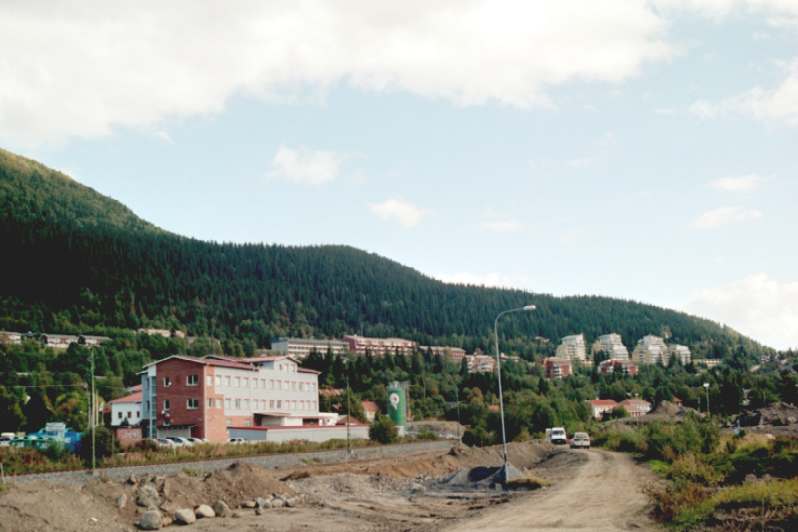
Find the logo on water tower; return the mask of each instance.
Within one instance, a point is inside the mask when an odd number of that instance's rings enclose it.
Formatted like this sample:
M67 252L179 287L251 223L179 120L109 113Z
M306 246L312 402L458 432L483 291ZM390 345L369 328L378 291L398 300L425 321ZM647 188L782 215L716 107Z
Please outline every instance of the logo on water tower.
M399 404L401 400L399 395L397 393L393 392L389 395L389 401L395 410L398 410Z

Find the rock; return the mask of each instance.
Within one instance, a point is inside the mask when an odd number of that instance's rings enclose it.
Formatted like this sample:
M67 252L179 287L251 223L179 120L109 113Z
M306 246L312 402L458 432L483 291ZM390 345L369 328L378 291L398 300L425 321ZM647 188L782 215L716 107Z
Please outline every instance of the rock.
M162 514L157 510L148 510L141 515L137 524L140 529L145 530L158 530L162 528Z
M262 507L259 506L255 508L255 515L257 515L259 516L263 514L263 510Z
M231 514L231 509L227 503L222 500L217 500L213 505L213 509L218 517L229 517Z
M173 518L168 515L163 515L162 522L162 526L165 527L171 526L174 523Z
M196 522L196 517L195 512L191 509L184 508L177 510L174 514L174 521L179 524L186 525Z
M252 500L244 501L241 505L242 508L254 508L257 506L256 501Z
M127 495L123 493L116 498L116 504L118 509L121 510L126 507L128 497L127 496Z
M271 502L272 508L281 508L285 506L285 502L282 498L278 497L275 497Z
M135 474L131 473L128 477L126 481L128 485L134 485L138 484L138 479Z
M214 510L209 506L205 504L200 504L195 510L195 514L197 518L212 518L216 517Z
M161 503L161 498L156 488L153 485L148 484L138 487L136 494L136 505L143 507L148 507L157 508Z
M296 507L297 503L296 499L292 497L289 497L284 499L284 503L285 507L290 508Z

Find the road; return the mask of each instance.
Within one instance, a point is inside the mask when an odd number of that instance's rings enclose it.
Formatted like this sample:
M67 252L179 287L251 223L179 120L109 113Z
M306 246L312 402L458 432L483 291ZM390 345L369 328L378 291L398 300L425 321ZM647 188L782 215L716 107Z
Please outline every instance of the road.
M641 490L651 477L649 472L640 466L636 465L630 456L601 450L592 450L585 453L586 459L576 466L561 469L569 472L567 477L556 482L552 487L525 497L521 497L505 505L488 510L475 519L458 523L448 530L469 532L537 530L542 531L563 531L572 530L605 532L627 530L657 530L658 528L646 515L647 498Z
M113 480L124 480L132 474L139 476L148 474L161 475L172 475L188 469L195 471L210 472L227 468L233 463L238 462L253 464L268 468L277 468L294 467L309 464L323 464L344 462L345 449L337 450L299 453L284 453L223 459L137 466L128 466L98 469L98 474ZM431 451L445 451L451 447L452 442L447 440L423 441L412 443L355 448L355 460L386 458L418 452ZM14 476L7 476L5 480L16 482L30 482L40 480L65 484L83 484L92 478L89 470L60 472Z

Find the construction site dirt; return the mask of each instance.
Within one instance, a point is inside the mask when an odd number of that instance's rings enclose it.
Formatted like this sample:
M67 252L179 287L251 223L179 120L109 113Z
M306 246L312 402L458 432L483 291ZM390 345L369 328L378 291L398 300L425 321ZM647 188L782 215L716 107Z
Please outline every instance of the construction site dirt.
M602 451L572 451L538 443L514 443L509 446L509 460L518 471L510 489L490 481L490 474L502 464L501 447L473 448L454 446L448 451L423 451L396 457L362 460L352 459L330 464L308 464L297 467L270 469L250 464L235 464L223 470L210 473L188 469L173 476L132 478L122 481L98 478L81 486L55 484L41 481L12 485L0 493L0 530L37 531L131 530L143 522L142 516L161 515L161 526L170 526L179 510L193 510L203 504L219 508L220 516L198 519L189 527L198 530L254 531L259 530L293 531L323 528L328 531L405 530L501 530L578 528L607 530L646 529L655 528L645 515L646 500L641 491L648 474L626 456Z

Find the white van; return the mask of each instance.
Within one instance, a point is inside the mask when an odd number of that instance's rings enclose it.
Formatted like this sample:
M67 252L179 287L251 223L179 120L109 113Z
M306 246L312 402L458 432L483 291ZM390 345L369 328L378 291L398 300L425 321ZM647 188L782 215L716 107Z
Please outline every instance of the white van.
M550 443L557 445L563 445L567 444L567 435L565 429L562 427L553 427L548 434L548 438Z

